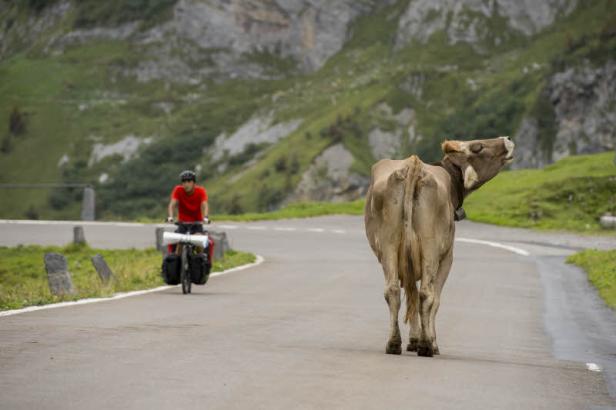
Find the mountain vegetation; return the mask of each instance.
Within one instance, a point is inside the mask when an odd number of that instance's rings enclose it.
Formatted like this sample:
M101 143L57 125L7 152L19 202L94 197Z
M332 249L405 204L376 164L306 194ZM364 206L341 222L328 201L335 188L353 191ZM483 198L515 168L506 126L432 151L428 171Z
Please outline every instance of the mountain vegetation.
M542 167L564 156L614 150L616 122L616 9L614 0L556 1L547 10L506 0L478 2L424 1L328 1L239 0L231 3L217 0L31 0L21 2L0 0L0 183L89 183L96 189L98 218L113 219L163 216L167 198L182 168L196 169L210 196L212 212L232 214L274 210L291 203L305 201L349 201L363 197L371 165L381 157L401 158L415 152L428 162L439 158L441 140L513 136L518 148L516 168ZM80 188L8 189L0 202L0 218L78 218L81 199Z

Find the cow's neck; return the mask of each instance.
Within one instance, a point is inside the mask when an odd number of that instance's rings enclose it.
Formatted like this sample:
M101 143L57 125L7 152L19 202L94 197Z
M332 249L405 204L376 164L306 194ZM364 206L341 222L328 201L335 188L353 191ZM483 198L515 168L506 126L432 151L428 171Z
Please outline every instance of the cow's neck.
M446 155L439 164L441 166L449 173L451 180L450 198L455 210L462 207L464 199L467 193L466 189L464 187L464 179L462 170L449 159Z

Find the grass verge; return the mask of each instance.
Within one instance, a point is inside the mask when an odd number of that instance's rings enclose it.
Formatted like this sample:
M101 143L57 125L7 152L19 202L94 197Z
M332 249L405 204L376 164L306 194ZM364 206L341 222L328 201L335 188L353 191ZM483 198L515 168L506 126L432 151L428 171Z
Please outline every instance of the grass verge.
M590 249L577 253L568 257L567 262L578 266L584 269L588 274L589 279L593 285L597 288L599 294L611 309L616 309L616 250L602 251Z
M303 218L320 216L341 214L348 215L362 215L364 211L364 200L355 200L357 201L336 203L316 202L291 204L279 210L270 212L260 213L249 213L234 215L214 215L215 221L249 221L272 220L284 219Z
M600 154L573 156L561 160L543 169L533 170L528 169L502 172L475 193L471 194L465 202L464 206L470 220L500 225L530 228L567 230L578 232L611 234L609 231L602 230L599 224L599 217L607 212L616 214L616 169L613 151Z
M160 253L153 248L143 250L135 249L107 250L93 249L86 246L69 245L64 247L20 246L12 248L0 247L0 310L16 309L33 305L40 305L86 298L111 296L115 293L152 288L164 285L160 273L162 258ZM74 286L78 292L74 295L61 297L50 294L43 259L46 252L59 252L66 257ZM227 252L224 259L215 261L212 271L216 272L255 261L255 255L232 250ZM102 255L116 277L106 285L102 284L90 260L97 253Z

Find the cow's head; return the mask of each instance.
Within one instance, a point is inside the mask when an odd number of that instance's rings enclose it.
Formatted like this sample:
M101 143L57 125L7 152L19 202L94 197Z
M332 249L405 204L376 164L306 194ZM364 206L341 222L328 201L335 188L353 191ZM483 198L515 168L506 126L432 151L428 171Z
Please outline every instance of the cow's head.
M469 191L477 189L486 182L494 177L505 165L511 162L513 158L514 144L509 137L497 137L499 138L467 141L445 141L442 145L443 151L450 160L455 165L461 170L464 181L464 188Z

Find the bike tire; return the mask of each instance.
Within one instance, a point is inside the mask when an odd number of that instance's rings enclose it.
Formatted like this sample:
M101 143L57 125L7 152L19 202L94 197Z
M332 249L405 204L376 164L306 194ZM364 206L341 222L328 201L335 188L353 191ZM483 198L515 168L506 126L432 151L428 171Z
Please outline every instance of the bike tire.
M182 290L183 294L187 294L191 293L191 281L190 272L188 268L188 263L187 250L185 245L182 250L181 267L181 282Z

